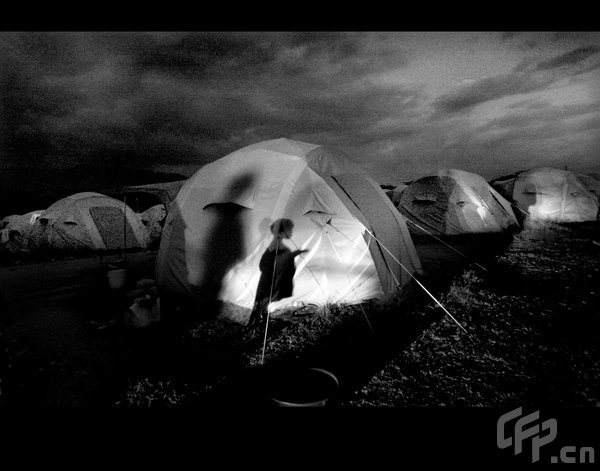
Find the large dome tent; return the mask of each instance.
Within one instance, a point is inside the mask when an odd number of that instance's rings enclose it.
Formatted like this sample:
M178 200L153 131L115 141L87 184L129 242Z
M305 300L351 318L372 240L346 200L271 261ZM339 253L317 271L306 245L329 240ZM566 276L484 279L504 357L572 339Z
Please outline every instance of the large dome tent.
M397 207L413 224L408 224L411 230L418 233L422 230L438 235L452 235L498 233L510 232L519 226L510 204L479 175L469 172L453 169L442 169L435 174L420 178L410 183L402 192Z
M64 251L93 250L107 250L137 248L145 248L148 244L149 238L141 222L134 212L123 202L99 193L91 192L83 192L68 196L57 201L47 208L37 219L34 224L34 248Z
M243 148L202 167L182 187L166 219L157 259L157 279L162 293L199 301L212 297L240 309L232 309L234 321L245 321L253 304L260 275L259 260L272 239L270 224L283 218L293 221L293 236L284 241L291 249L309 249L307 253L297 258L293 295L270 304L269 311L292 305L339 303L356 303L394 293L411 279L413 273L420 270L420 263L403 218L377 183L339 151L319 145L282 138L260 142Z

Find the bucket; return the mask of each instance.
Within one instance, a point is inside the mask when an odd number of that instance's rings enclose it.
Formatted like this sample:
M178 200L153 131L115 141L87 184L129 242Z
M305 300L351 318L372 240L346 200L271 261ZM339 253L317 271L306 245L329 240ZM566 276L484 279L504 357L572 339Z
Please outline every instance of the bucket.
M114 269L107 272L107 276L110 288L113 289L121 289L125 287L126 281L126 269Z
M339 382L336 376L332 373L324 369L318 368L306 368L280 374L272 378L270 386L270 399L277 407L324 407L337 390L339 386Z

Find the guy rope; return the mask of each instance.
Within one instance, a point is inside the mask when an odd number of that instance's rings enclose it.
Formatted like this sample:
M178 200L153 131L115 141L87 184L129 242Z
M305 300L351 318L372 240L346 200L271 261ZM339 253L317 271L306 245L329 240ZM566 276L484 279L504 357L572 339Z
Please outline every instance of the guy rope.
M448 311L427 289L419 280L415 278L413 274L387 249L384 244L380 242L377 238L370 230L365 227L366 232L383 248L402 269L406 271L413 280L434 300L437 305L441 307L448 316L468 335L470 335L468 332ZM330 225L337 231L343 235L349 240L351 240L342 232L334 226L329 222Z
M460 323L430 292L387 248L370 230L365 227L365 231L378 243L380 247L388 253L391 257L425 292L470 338L469 333ZM264 364L264 359L266 346L268 327L270 316L267 304L267 316L261 359L261 364ZM277 262L277 257L279 244L279 240L277 239L276 251L270 290L269 303L271 303L273 290L275 273ZM360 250L365 252L352 240L329 221L326 223L348 240ZM309 267L304 258L300 255L307 268L315 280L320 289L323 290L315 275ZM374 332L365 311L361 305L361 309L372 332ZM390 268L390 271L397 285L401 285L393 273ZM297 250L298 246L294 243L292 239L288 237ZM336 250L336 255L338 255Z
M268 326L270 317L268 307L272 300L273 288L274 284L275 272L277 264L277 260L279 241L279 237L276 240L276 248L273 267L273 271L270 289L269 304L266 305L267 315L263 344L261 359L261 365L264 364L264 359L266 346ZM259 306L259 310L263 308Z

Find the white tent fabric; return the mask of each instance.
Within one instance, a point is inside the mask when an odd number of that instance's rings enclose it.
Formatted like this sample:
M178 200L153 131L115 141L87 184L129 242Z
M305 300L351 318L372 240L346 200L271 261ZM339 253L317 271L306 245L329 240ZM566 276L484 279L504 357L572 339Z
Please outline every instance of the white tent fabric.
M166 217L166 209L165 204L160 203L151 207L139 214L139 217L146 230L151 242L160 239L162 232L163 224Z
M510 204L479 175L469 172L453 169L443 169L434 174L414 181L401 193L398 209L412 221L435 235L451 235L485 233L501 233L517 227L518 223Z
M600 201L600 180L592 175L581 174L577 173L576 176L577 178L591 194L595 196L596 200Z
M269 227L276 219L287 218L294 222L293 236L283 241L291 250L308 249L308 253L296 258L293 296L271 303L269 311L292 305L338 303L356 303L391 293L408 282L412 273L420 269L420 263L404 220L376 182L339 151L308 143L286 139L275 139L247 146L201 168L182 187L166 220L157 259L157 279L162 291L199 299L212 296L247 310L252 308L260 275L259 260L272 239ZM407 269L402 269L371 236L369 230Z
M22 216L26 218L27 218L30 225L33 225L45 210L37 210L31 211Z
M186 180L178 180L169 182L155 183L143 185L128 186L124 189L127 194L136 193L146 193L150 195L154 195L165 207L167 210Z
M28 250L33 227L32 221L35 222L36 218L42 211L36 211L21 215L13 215L7 216L0 221L0 246L1 246L12 252L18 252Z
M98 193L84 192L68 196L54 203L38 217L34 224L34 230L35 236L33 242L34 248L41 248L70 251L83 249L102 250L107 250L138 247L145 248L148 244L149 238L141 222L132 209L120 201Z
M509 196L513 198L516 204L527 216L529 220L536 220L562 222L580 222L597 220L599 211L598 197L594 192L599 190L592 180L583 179L571 171L546 167L542 167L518 173L514 178L495 183Z

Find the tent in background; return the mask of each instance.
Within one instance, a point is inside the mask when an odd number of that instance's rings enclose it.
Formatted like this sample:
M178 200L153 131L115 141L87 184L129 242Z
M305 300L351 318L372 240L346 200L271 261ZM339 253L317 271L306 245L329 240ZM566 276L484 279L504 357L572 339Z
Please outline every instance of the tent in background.
M156 244L160 240L164 223L166 216L166 210L165 205L161 203L148 208L145 212L139 213L139 217L147 232L149 237L149 244Z
M23 215L28 221L30 225L33 225L44 211L46 210L37 210L31 211Z
M130 206L140 212L142 212L158 204L163 204L168 212L170 205L176 197L186 180L154 183L142 185L128 186L123 189L124 193ZM139 204L140 208L135 207Z
M408 184L406 184L402 183L392 189L385 191L386 194L390 199L396 207L397 207L400 202L400 200L402 193L408 186Z
M590 193L594 195L599 202L600 200L600 178L596 177L591 174L582 174L576 173L577 178Z
M33 211L24 215L10 215L0 220L0 246L12 252L19 252L28 250L33 227L33 224L43 211Z
M415 180L402 192L398 208L408 219L435 235L448 235L498 233L510 231L519 226L510 204L479 175L455 169L446 169L432 175ZM417 233L421 231L409 223L409 228Z
M531 220L543 220L559 222L575 222L592 221L597 219L599 210L598 197L594 192L598 189L593 180L583 178L571 171L546 167L520 172L515 177L491 182L498 190L513 200L516 206Z
M98 193L84 192L72 195L57 201L39 216L34 225L34 236L32 240L35 249L48 249L64 251L74 251L86 249L97 250L108 250L130 248L144 248L148 245L149 239L140 220L132 210L123 202Z
M194 300L217 299L236 308L225 314L240 322L246 320L253 305L260 276L259 261L272 239L270 224L281 218L290 219L295 225L292 237L283 241L291 250L309 249L308 253L296 258L293 296L271 303L269 310L274 311L281 307L333 303L356 303L394 293L410 280L413 272L420 270L420 263L404 220L377 183L339 151L318 145L286 139L274 139L245 147L203 167L182 187L166 220L157 258L157 279L162 293ZM403 264L403 270L393 257Z

